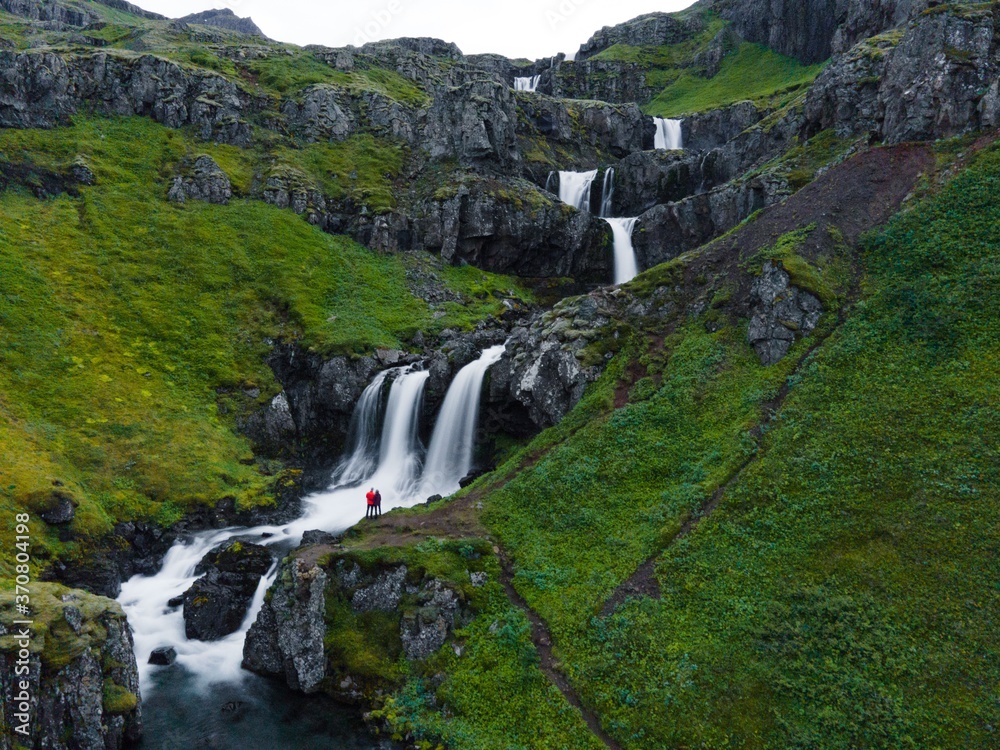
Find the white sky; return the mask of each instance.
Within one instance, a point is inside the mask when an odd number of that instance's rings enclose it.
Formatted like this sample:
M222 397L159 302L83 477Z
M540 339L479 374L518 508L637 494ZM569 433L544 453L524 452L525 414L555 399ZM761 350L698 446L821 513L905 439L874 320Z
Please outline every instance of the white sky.
M429 36L454 42L467 54L494 52L513 58L535 59L554 55L560 52L573 53L597 30L654 11L673 12L691 5L694 0L505 0L499 3L476 0L131 0L137 5L173 18L212 8L230 8L240 17L251 16L266 35L277 40L301 45L322 44L333 47L407 36Z

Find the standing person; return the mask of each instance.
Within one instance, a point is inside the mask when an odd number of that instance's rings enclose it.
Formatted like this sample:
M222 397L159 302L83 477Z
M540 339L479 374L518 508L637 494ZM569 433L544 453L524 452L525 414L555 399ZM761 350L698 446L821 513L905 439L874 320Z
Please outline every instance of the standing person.
M376 489L375 498L375 510L376 508L375 516L381 516L381 507L382 497L380 491Z
M376 496L375 489L373 486L366 495L367 505L367 509L366 518L371 518L375 516L376 505L375 504L375 498Z

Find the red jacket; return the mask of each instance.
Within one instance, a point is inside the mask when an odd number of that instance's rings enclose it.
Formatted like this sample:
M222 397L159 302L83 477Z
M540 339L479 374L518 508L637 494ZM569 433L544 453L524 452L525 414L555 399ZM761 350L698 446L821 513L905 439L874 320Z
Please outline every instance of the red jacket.
M375 504L375 492L370 491L366 495L367 503L370 507Z

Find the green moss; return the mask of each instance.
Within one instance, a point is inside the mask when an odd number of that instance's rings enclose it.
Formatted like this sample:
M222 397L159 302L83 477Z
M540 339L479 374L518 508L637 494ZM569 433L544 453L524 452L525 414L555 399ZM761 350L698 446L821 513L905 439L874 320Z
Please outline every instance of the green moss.
M750 100L765 103L784 92L798 89L813 81L825 64L804 66L795 59L780 55L761 45L743 42L735 53L725 58L718 74L711 78L705 78L691 72L684 72L643 108L646 113L655 116L674 117L726 106L739 101Z
M129 713L136 709L138 702L138 697L133 693L109 679L105 679L103 686L103 709L106 714L115 715L121 715Z

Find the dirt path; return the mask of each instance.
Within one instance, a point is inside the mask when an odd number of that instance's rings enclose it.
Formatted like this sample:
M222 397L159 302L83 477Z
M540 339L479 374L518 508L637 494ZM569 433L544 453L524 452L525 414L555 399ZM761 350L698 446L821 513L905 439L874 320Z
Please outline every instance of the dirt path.
M502 553L500 557L502 571L501 582L510 601L525 613L531 625L532 640L538 652L540 661L539 668L560 691L569 703L579 710L592 733L607 747L613 750L621 750L621 746L613 739L605 733L597 716L585 706L565 675L560 670L558 660L553 656L552 636L545 622L526 602L513 586L513 571L509 561Z

